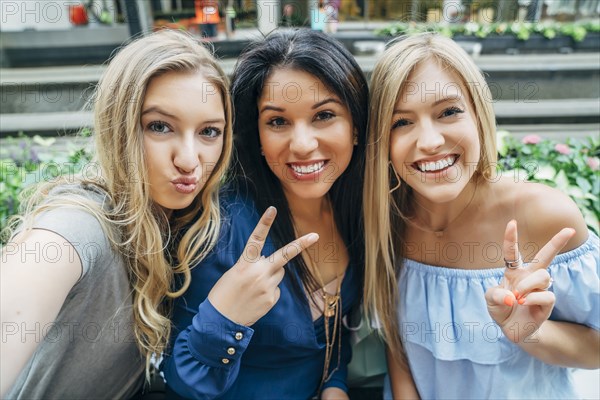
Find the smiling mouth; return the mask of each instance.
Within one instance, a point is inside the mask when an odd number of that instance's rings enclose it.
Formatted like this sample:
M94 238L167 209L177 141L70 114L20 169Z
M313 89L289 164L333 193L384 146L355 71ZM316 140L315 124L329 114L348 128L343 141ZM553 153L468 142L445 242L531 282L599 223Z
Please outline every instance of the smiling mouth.
M422 172L427 173L435 172L439 172L455 164L459 157L458 155L452 154L442 159L435 161L419 161L412 164L413 168L417 169Z
M298 165L292 163L288 164L295 173L299 175L307 175L317 173L322 170L326 163L325 161L320 161L312 164L304 165Z

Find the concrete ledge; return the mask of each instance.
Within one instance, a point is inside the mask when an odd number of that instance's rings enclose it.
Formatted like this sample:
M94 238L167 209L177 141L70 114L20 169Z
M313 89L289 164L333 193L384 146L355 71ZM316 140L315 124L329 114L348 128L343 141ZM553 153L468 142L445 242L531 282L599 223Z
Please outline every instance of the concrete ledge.
M50 132L67 133L71 133L85 127L91 127L93 124L93 116L92 112L86 112L82 112L44 113L10 114L0 114L0 135L4 136L9 133L14 134L22 131L26 133L45 133Z
M534 71L538 72L553 71L598 71L600 67L600 55L596 53L582 53L566 55L555 54L535 55L481 55L475 59L476 64L486 73L499 72L519 72ZM76 66L39 67L35 68L0 68L0 85L13 84L28 84L97 82L105 69L105 65L82 65ZM378 58L378 55L357 55L355 58L365 73L371 73ZM237 59L225 58L218 61L221 66L228 75L232 73Z
M531 102L498 101L494 103L494 109L498 118L504 118L508 117L519 118L569 117L595 117L597 123L600 118L600 99L572 99L550 100L543 100Z

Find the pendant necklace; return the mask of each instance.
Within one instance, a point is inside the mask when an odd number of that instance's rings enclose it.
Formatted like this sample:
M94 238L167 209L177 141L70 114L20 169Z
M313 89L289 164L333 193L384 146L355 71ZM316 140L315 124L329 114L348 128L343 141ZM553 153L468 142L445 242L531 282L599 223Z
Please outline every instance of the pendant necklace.
M321 287L321 296L323 300L323 320L326 340L324 365L322 378L317 393L320 394L323 384L328 381L335 371L339 368L341 356L341 334L342 306L341 287L343 276L339 274L336 275L337 286L335 294L331 294L326 291L324 282L317 265L308 251L307 254L310 261L310 266ZM338 346L338 358L336 367L330 373L329 370L336 341ZM331 215L331 240L335 239L335 220L331 201L329 200L330 211ZM333 322L333 328L330 327Z

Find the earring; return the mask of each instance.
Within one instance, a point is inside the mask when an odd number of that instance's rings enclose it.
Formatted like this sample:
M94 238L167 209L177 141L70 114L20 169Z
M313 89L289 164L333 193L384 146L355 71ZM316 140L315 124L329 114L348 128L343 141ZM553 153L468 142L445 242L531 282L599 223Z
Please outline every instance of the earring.
M359 142L358 141L358 135L356 132L353 137L353 145L356 146L357 146Z
M400 177L399 176L395 169L393 164L390 159L389 164L389 165L394 173L395 179L396 177L397 182L396 186L395 186L388 192L391 194L400 187L401 183Z
M265 156L264 151L261 145L260 150L260 152L261 156Z

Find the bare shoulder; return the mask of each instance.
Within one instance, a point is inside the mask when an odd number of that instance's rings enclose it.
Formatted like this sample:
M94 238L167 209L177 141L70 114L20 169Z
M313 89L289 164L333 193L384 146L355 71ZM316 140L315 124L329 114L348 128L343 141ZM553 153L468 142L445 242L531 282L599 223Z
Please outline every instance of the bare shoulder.
M563 228L572 228L577 232L562 250L562 253L576 248L585 242L588 237L588 230L584 219L578 207L569 196L558 190L543 184L528 182L515 183L518 195L515 201L520 230L525 228L530 239L538 243L546 243Z
M81 262L72 245L65 239L57 233L44 229L35 228L28 231L22 232L17 235L3 246L3 259L5 266L4 268L9 268L7 265L13 266L22 273L26 274L30 271L36 274L43 274L48 273L61 275L61 280L66 279L74 283L81 276L82 268Z

